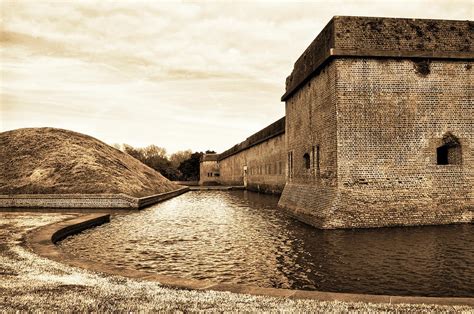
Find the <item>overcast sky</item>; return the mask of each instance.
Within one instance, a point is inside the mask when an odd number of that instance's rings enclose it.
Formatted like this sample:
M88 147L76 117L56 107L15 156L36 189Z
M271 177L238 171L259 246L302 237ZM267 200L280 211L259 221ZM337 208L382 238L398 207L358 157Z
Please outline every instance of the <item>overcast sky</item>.
M0 65L0 131L26 127L56 127L69 129L90 135L109 143L127 143L137 147L155 144L166 148L170 153L186 149L200 151L211 149L221 152L284 115L284 103L280 102L285 80L299 56L334 15L351 15L431 18L473 20L473 1L439 0L420 1L412 0L281 2L228 2L62 1L1 1Z

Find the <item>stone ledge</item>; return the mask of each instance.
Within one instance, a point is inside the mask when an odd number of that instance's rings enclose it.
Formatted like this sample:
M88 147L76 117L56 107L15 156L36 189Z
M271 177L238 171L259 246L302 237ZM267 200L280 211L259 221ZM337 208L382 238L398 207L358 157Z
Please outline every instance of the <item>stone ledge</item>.
M25 243L32 251L41 256L62 263L92 271L96 271L111 275L130 277L134 279L156 281L166 287L191 290L222 291L234 293L295 299L311 299L323 301L363 302L374 303L409 304L465 305L474 306L474 298L438 297L396 296L342 293L330 292L267 288L237 284L222 284L207 280L187 279L176 277L148 273L131 269L112 267L101 263L84 261L62 251L53 243L68 236L109 221L110 215L91 214L52 224L32 230L26 236Z
M174 191L157 194L145 197L137 198L124 194L32 194L10 195L0 195L0 208L68 208L89 209L94 208L99 209L139 209L168 199L189 191L189 187L183 187Z
M217 191L221 191L240 190L245 190L245 186L197 186L195 187L190 187L190 190L193 191L210 191L208 190Z
M146 197L138 198L138 209L141 208L169 199L182 194L189 191L189 187L184 187L177 190L169 192L154 195Z

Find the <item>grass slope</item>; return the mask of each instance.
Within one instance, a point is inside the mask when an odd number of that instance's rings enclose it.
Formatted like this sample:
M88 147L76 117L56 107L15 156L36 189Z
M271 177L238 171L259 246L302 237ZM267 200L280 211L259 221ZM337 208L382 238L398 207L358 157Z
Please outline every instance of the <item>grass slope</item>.
M176 190L180 187L173 183L154 170L132 157L92 137L82 134L67 130L51 128L25 128L0 133L0 194L71 194L124 193L132 196L139 197Z

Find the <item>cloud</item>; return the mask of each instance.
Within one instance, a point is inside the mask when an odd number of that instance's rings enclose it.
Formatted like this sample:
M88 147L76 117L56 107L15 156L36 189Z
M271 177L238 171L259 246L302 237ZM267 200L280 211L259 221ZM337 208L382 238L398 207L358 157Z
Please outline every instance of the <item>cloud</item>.
M108 142L126 142L134 145L154 143L166 147L170 151L191 148L195 150L215 149L223 150L284 115L284 105L278 100L284 92L285 78L291 71L295 61L333 15L405 16L456 19L472 19L472 6L470 1L376 1L238 2L84 1L79 2L37 1L1 1L0 65L1 85L0 90L1 130L31 126L59 126L90 134Z

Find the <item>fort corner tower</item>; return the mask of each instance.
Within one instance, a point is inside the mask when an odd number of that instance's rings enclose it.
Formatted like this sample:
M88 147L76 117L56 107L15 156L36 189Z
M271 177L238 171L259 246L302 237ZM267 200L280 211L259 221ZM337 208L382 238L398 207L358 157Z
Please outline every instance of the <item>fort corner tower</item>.
M473 218L473 183L474 79L472 65L474 54L472 41L474 26L473 21L459 21L357 17L334 17L295 63L294 68L286 83L286 92L281 99L286 102L286 149L287 179L279 204L299 219L319 228L341 228L439 224L471 222Z

